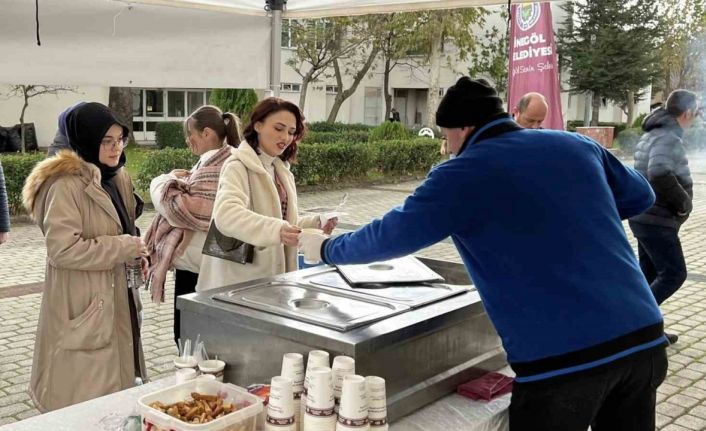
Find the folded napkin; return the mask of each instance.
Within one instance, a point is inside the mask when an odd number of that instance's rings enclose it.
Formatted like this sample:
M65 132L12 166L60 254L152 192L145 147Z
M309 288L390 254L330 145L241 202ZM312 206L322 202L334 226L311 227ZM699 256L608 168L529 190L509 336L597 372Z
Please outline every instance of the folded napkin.
M512 392L512 383L514 379L505 375L495 372L490 372L476 379L460 385L457 388L457 393L463 396L476 400L480 400L489 401L497 397Z

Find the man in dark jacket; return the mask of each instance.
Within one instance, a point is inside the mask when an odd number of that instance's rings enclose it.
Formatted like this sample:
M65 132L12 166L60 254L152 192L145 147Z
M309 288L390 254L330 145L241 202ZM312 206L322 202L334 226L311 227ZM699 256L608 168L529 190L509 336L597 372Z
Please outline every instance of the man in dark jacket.
M686 279L687 273L684 257L678 234L680 227L687 219L692 209L692 181L682 137L685 129L689 128L698 114L698 101L695 93L685 90L676 90L669 95L664 107L659 108L646 118L642 127L645 132L636 147L634 167L648 180L656 195L656 203L644 213L629 219L630 227L638 242L638 251L640 266L659 305L676 292ZM678 336L674 334L667 334L670 343L676 343Z
M447 91L436 113L436 121L448 141L449 150L458 156L433 168L424 182L400 206L355 231L328 239L322 234L303 232L299 241L307 260L322 260L329 264L368 263L407 255L451 236L481 297L488 316L496 328L516 375L509 414L511 431L540 430L601 430L641 431L655 429L655 391L666 375L667 363L662 316L629 243L621 221L641 213L654 205L654 194L644 176L625 166L597 143L581 135L559 131L522 129L507 115L495 90L484 82L463 77Z
M8 240L10 228L10 218L9 211L8 198L6 190L3 169L0 161L0 244L4 243Z

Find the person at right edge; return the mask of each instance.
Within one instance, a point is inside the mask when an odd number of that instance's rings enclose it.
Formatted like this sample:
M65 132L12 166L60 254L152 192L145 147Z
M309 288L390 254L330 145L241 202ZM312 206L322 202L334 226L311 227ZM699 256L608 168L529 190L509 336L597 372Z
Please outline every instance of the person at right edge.
M646 180L591 139L578 134L559 131L522 129L507 115L495 89L482 81L463 77L446 92L435 117L455 157L434 167L420 186L398 207L355 231L331 238L311 232L300 233L300 246L309 262L319 259L332 264L363 264L411 254L451 236L479 293L489 317L500 336L510 364L516 375L509 411L510 431L540 430L586 431L590 425L593 431L646 431L655 429L656 390L667 374L667 357L662 315L637 262L621 221L641 213L654 205L654 193Z
M645 119L642 127L645 132L638 143L634 156L635 162L634 166L649 182L656 196L656 203L645 212L629 219L629 225L638 243L638 254L640 266L659 305L670 297L682 286L687 276L687 270L679 235L680 226L687 220L692 209L693 185L685 149L682 138L684 131L689 128L698 115L699 109L696 93L685 90L675 90L668 96L665 106L656 110ZM676 343L679 335L666 333L670 344Z

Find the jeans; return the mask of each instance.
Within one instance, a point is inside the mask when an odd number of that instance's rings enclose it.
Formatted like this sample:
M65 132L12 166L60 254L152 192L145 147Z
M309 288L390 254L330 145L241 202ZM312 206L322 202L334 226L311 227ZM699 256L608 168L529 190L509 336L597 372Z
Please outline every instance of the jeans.
M683 284L687 276L687 270L682 248L678 235L678 229L667 227L630 222L630 227L638 242L638 256L641 269L647 280L658 304L662 303L676 292Z
M659 346L592 369L529 383L514 383L509 413L510 431L586 431L590 425L593 431L655 431L656 390L666 377L668 363L665 347Z

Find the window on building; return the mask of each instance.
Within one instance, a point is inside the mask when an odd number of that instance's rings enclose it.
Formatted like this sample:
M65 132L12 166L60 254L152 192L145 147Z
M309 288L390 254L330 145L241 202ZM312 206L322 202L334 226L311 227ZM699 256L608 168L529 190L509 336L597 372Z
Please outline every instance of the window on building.
M365 88L364 105L364 123L370 125L376 125L380 124L382 93L382 88L367 87Z
M282 23L281 44L282 48L294 48L292 38L292 22L288 19L283 19Z
M168 117L185 117L185 91L167 91L167 97Z
M438 96L443 96L445 92L444 88L439 88L438 94L440 95Z
M132 97L132 115L139 117L143 116L143 90L139 89L131 89Z
M281 86L281 91L288 92L300 92L301 90L301 84L293 83L282 83Z
M145 110L148 117L164 117L164 92L161 90L145 90L145 95L146 103Z
M136 132L140 132L144 131L144 123L141 121L134 121L133 124L133 131Z
M204 105L204 91L188 91L188 115L193 112L200 107Z
M338 94L338 86L336 85L327 85L326 88L326 93L329 94Z
M156 127L158 123L158 122L151 121L153 122L148 121L147 123L146 121L146 131L149 132L154 132L156 131Z

